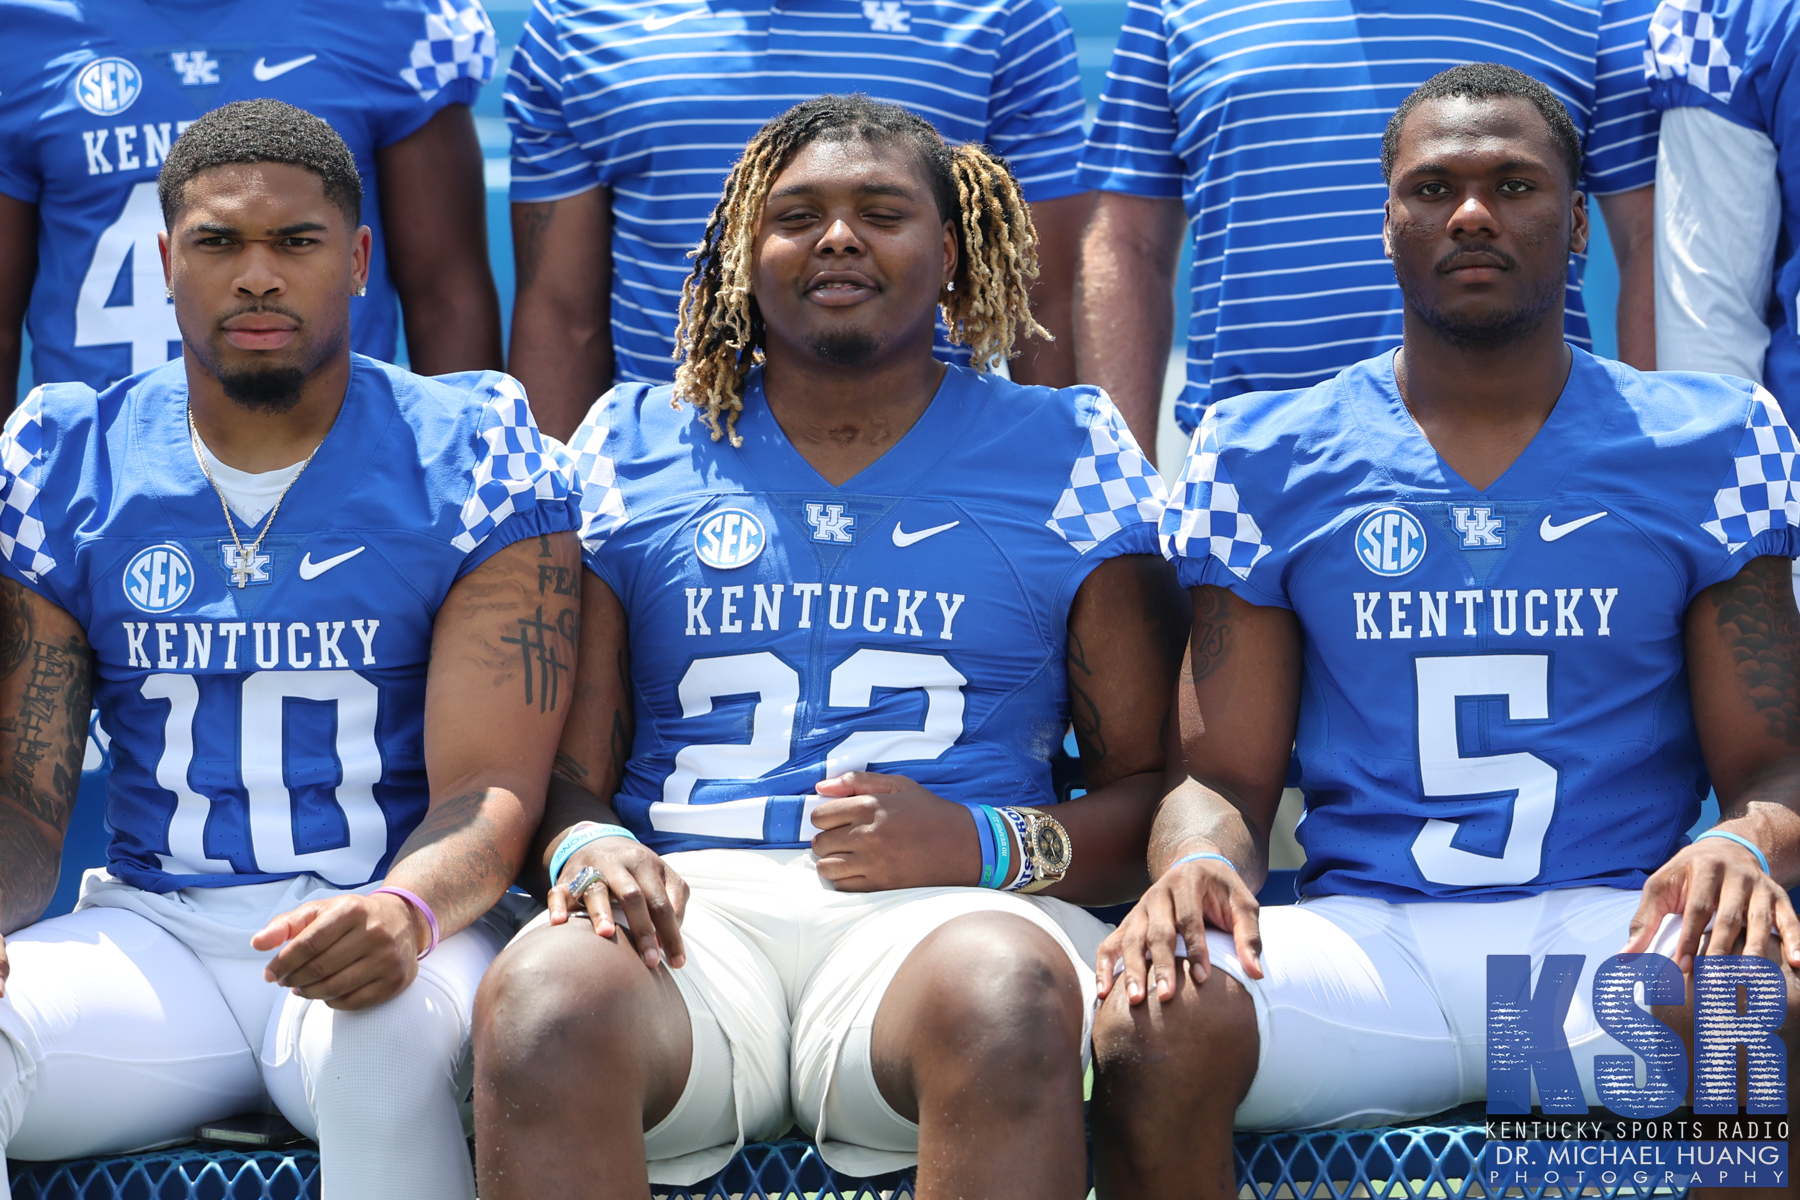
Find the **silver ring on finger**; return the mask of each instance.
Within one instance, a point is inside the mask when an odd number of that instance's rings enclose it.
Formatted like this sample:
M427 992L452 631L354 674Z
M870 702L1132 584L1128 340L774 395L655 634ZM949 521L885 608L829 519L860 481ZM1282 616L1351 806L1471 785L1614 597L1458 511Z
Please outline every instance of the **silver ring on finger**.
M569 885L570 902L574 903L580 900L583 894L599 881L601 876L597 870L590 866L582 866Z

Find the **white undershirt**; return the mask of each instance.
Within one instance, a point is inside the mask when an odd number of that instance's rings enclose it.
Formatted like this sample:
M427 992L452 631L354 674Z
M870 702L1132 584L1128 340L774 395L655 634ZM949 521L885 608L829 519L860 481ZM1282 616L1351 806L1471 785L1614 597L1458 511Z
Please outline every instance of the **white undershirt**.
M237 518L252 529L238 531L247 537L253 536L262 520L305 465L305 460L267 472L252 473L239 470L221 462L201 440L196 440L214 480Z

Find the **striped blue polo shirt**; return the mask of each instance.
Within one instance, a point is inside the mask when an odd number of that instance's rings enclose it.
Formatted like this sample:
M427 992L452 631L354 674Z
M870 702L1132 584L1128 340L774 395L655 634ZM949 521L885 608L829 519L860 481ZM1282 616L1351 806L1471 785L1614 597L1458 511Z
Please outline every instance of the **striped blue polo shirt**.
M1077 193L1083 109L1073 35L1054 0L651 0L537 0L508 72L506 102L513 133L511 199L520 202L550 201L604 186L613 191L612 326L618 380L664 382L674 378L673 337L681 288L729 170L762 123L819 94L862 92L903 106L933 123L949 142L982 141L1009 160L1028 200L1038 202Z
M1583 136L1587 162L1584 190L1604 196L1653 184L1658 120L1650 106L1644 64L1651 0L1132 0L1083 161L1081 181L1085 188L1183 200L1195 238L1187 381L1175 414L1189 432L1212 401L1238 393L1309 386L1401 342L1403 304L1380 241L1386 187L1379 169L1386 122L1405 96L1432 75L1456 65L1486 60L1512 66L1544 82L1564 102ZM1583 257L1571 263L1565 323L1570 342L1591 346L1580 288Z

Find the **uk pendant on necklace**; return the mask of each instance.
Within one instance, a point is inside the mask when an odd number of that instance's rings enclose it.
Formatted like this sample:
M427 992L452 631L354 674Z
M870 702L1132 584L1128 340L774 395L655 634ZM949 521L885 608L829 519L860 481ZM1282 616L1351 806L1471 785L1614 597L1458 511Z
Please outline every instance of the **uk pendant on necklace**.
M246 588L254 571L247 560L250 556L243 554L241 548L237 563L231 568L231 572L235 586L241 590Z

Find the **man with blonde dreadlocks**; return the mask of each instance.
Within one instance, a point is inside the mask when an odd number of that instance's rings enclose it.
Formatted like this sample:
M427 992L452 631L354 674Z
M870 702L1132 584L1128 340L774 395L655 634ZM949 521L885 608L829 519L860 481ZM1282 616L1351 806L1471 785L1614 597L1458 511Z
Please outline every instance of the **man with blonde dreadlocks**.
M1092 388L1029 388L932 358L937 310L983 369L999 365L1031 324L1025 289L1035 269L1034 232L1009 169L979 146L949 147L923 120L865 97L826 97L804 103L762 128L727 181L684 295L681 368L675 386L622 385L597 403L571 446L586 484L584 632L575 704L527 881L551 906L496 962L479 998L477 1112L481 1191L486 1200L562 1195L643 1197L646 1182L689 1184L719 1169L742 1141L778 1136L796 1121L834 1167L861 1175L919 1165L917 1195L1075 1200L1086 1192L1081 1083L1100 923L1080 907L1136 894L1163 763L1162 732L1184 636L1185 601L1153 549L1163 490L1107 397ZM1047 759L1073 719L1090 792L1057 804Z

